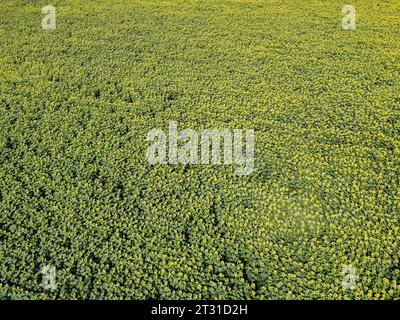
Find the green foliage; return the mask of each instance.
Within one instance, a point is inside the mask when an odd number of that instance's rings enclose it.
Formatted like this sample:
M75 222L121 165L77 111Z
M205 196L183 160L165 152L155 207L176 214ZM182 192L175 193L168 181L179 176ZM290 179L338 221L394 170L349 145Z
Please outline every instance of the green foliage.
M399 59L400 2L357 1L357 30L350 32L341 30L341 1L221 1L149 1L60 1L57 7L57 30L41 30L41 7L45 1L9 0L0 4L0 299L145 299L150 298L201 299L400 299L399 196L400 112ZM207 128L254 128L256 133L256 171L249 177L237 177L232 166L150 166L145 159L146 134L152 127L166 128L168 120L176 120L182 127L200 130ZM57 290L45 291L40 284L40 269L49 263L57 268ZM358 270L356 290L342 290L342 266L350 264Z

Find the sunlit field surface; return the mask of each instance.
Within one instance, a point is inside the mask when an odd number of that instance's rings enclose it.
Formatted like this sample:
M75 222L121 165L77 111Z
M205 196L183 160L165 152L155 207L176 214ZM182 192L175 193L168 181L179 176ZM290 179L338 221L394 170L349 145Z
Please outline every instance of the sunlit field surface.
M255 0L218 1L104 0L63 0L50 3L40 0L1 0L0 5L0 299L400 299L400 40L400 1L389 1ZM151 128L167 129L169 120L177 121L179 129L255 129L255 170L247 176L237 176L233 165L172 164L150 165L145 156L149 143L145 138ZM50 4L57 8L56 30L42 30L42 6ZM353 4L357 11L356 30L342 30L343 5ZM46 265L55 266L57 286L54 290L43 289L41 269ZM354 285L351 289L342 286L350 269L354 274Z

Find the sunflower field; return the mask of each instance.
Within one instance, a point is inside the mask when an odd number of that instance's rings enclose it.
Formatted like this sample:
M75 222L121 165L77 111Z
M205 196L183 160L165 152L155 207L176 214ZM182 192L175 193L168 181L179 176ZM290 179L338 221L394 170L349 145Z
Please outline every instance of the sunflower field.
M1 0L0 5L0 299L400 299L400 1L256 0L63 0ZM192 164L150 165L145 156L148 145L146 134L153 128L165 128L172 119L182 128L255 129L255 168L251 175L237 176L233 166ZM54 266L57 286L49 291L42 284L43 266ZM343 30L344 5L352 5L356 10L355 29ZM56 28L43 29L43 6L55 6Z

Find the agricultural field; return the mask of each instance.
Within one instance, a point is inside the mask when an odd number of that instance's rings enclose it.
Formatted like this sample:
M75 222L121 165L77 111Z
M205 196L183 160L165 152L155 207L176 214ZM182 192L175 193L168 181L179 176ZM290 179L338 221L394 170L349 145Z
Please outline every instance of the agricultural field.
M1 0L0 5L0 299L400 299L400 1L250 0L75 0ZM169 121L175 121L180 129L254 129L254 170L248 175L236 175L236 165L173 164L150 164L146 157L148 131L158 127L168 131ZM56 7L56 29L43 29L41 8L47 4ZM346 4L356 7L356 29L342 30L343 8ZM43 267L55 268L56 288L43 287Z

